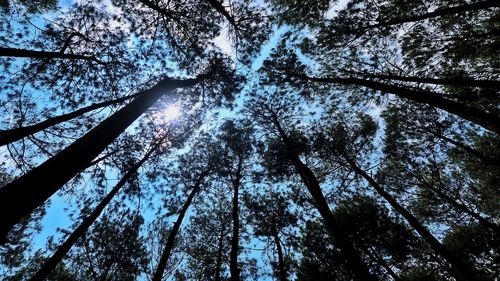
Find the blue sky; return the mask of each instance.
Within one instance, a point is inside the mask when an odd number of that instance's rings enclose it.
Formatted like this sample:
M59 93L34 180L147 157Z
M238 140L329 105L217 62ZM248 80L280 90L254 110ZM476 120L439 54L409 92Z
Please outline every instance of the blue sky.
M61 196L57 192L50 200L50 205L47 209L47 212L41 223L43 227L41 233L34 236L33 243L33 251L45 248L47 240L49 236L56 236L56 242L61 235L57 231L58 228L67 230L71 230L71 226L73 223L68 214L68 210L72 210L78 214L78 210L73 209L75 202L72 200L68 201L67 196ZM271 51L277 44L282 36L288 29L287 27L281 27L274 30L267 43L262 48L259 56L252 63L250 71L255 71L261 66L263 61L268 57ZM215 43L224 51L229 54L232 54L229 42L224 36L224 31L221 36L216 39ZM231 117L234 116L234 111L227 109L220 110L219 118ZM265 266L259 252L254 252L250 256L258 259L260 266ZM145 216L146 221L151 221L154 214L146 211ZM112 180L108 182L108 191L116 181L116 180ZM61 5L66 5L72 1L62 1ZM237 99L236 104L241 106L242 101ZM92 190L91 185L86 190ZM186 218L184 224L187 222L188 218ZM170 219L175 220L175 216ZM238 110L238 105L235 109Z

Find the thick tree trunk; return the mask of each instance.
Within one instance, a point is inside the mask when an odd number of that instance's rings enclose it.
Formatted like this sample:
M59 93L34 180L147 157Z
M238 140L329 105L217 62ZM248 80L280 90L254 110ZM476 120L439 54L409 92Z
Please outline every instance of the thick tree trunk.
M0 244L4 243L6 236L15 224L19 223L23 217L28 215L40 206L67 182L81 171L127 128L133 122L161 97L166 93L177 88L192 86L199 82L201 78L182 80L174 80L165 78L150 89L144 92L127 105L109 117L82 137L48 160L0 189L0 213L3 217L0 226ZM11 202L17 202L13 206Z
M278 261L279 275L280 281L287 281L287 277L285 265L283 252L281 244L279 237L278 231L277 231L275 226L273 226L273 233L274 241L276 246L278 257Z
M478 80L463 78L431 78L427 77L407 76L388 74L374 74L370 73L354 72L354 74L362 76L366 78L373 78L385 80L391 80L409 82L429 84L442 85L446 85L466 87L476 87L487 88L500 89L500 81L492 80Z
M457 6L453 7L439 8L431 12L426 13L418 15L401 18L390 19L386 21L371 25L365 26L357 30L359 31L382 27L386 27L406 23L421 21L426 19L455 14L478 10L491 8L500 6L500 2L497 0L487 0L479 2Z
M17 128L8 130L4 130L0 131L0 146L8 144L14 142L23 138L29 136L46 129L52 126L71 120L91 111L108 106L121 103L132 98L138 97L139 93L132 95L128 96L117 99L91 105L77 110L73 112L53 117L50 118L36 124Z
M359 252L355 249L353 244L347 236L339 223L331 211L327 202L321 190L321 188L317 179L313 172L302 162L296 153L287 135L281 126L276 116L273 117L273 122L287 149L289 159L291 160L298 173L311 195L327 229L331 237L339 248L356 280L359 281L363 281L376 280L374 276L369 272L368 268L361 258Z
M28 50L24 49L8 48L4 48L0 47L0 57L20 57L27 58L46 59L50 58L65 59L88 60L97 60L94 56L83 55L73 54L69 54L60 52L42 51Z
M479 280L481 279L473 268L460 257L450 251L435 238L411 213L402 206L370 176L353 161L346 157L344 157L354 171L368 181L373 188L390 204L392 208L404 218L420 235L431 247L431 248L448 262L451 266L450 273L458 280L462 281Z
M232 217L233 225L231 242L230 259L230 267L231 281L239 281L240 279L238 263L239 241L239 191L241 176L241 172L243 161L244 160L240 157L235 177L236 177L233 182L233 187L234 191L232 203Z
M294 76L315 82L348 85L356 85L365 87L387 93L395 95L401 98L410 100L415 102L429 105L433 107L441 109L451 114L455 115L472 122L490 131L500 134L500 117L494 114L488 113L476 108L454 101L445 98L441 95L433 92L419 90L368 80L356 78L319 78L298 74L294 74Z
M53 254L42 266L34 276L29 280L34 281L44 281L50 273L58 264L82 235L86 233L89 228L96 220L100 215L104 209L118 192L146 161L159 146L158 144L155 147L148 151L144 157L140 161L130 168L130 169L120 180L108 194L96 207L89 216L86 217L82 222L70 235L58 248Z
M208 173L206 172L202 172L195 183L192 190L183 206L171 231L168 237L167 242L163 251L156 271L152 280L155 281L161 281L173 248L176 237L186 213L192 202L195 196L198 192L204 179Z

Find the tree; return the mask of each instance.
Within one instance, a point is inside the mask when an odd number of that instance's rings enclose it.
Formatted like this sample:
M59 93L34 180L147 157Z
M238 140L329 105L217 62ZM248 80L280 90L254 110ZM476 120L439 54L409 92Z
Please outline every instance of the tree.
M310 85L303 85L307 83L336 84L344 86L359 86L379 92L391 94L403 99L407 99L414 102L432 106L458 116L481 126L496 133L500 133L500 127L497 126L500 122L498 115L449 99L438 93L413 87L404 87L390 83L376 81L364 78L335 76L336 77L319 77L311 76L306 73L306 67L300 61L297 55L292 51L286 51L285 46L276 54L274 60L269 60L264 63L264 70L267 76L267 83L288 83L302 91Z
M217 192L207 198L195 208L195 213L190 218L190 222L186 229L185 242L182 246L183 250L189 254L188 267L184 270L188 279L199 279L216 280L220 281L229 278L227 273L231 238L231 212L227 210L226 206L231 206L231 201L225 192L226 187L218 186L213 187Z
M285 255L283 238L281 237L286 228L293 227L297 222L297 217L293 213L288 206L289 203L285 197L285 195L272 190L267 194L261 194L250 196L248 195L244 198L245 204L250 211L251 215L251 221L255 228L255 235L267 237L269 239L276 249L277 261L277 265L274 265L275 276L281 281L285 281L288 280L289 272L291 265L287 263L287 256Z
M174 80L167 78L159 82L152 88L142 94L132 102L108 118L95 128L61 152L27 174L2 187L1 191L3 203L12 200L20 200L26 196L25 193L31 194L29 200L23 199L24 204L18 206L13 210L9 208L10 215L9 220L2 223L0 234L4 237L14 224L27 215L46 200L65 183L78 173L85 165L91 161L138 117L167 91L171 91L180 87L187 87L195 85L205 79L205 76L201 76L195 79L179 80ZM45 182L45 188L34 188L36 182ZM86 149L89 144L91 144L92 150ZM68 159L72 159L71 165L68 165ZM5 209L8 204L1 204ZM1 211L7 213L7 209Z
M300 147L293 143L287 133L282 126L277 111L279 110L283 111L279 104L268 104L264 101L256 99L253 104L253 108L259 108L264 111L258 112L251 112L258 117L264 125L269 125L278 135L280 139L283 153L280 157L287 160L289 165L293 166L295 170L308 190L312 198L316 208L317 208L330 235L340 249L352 273L357 280L374 280L360 256L353 246L352 242L346 236L344 231L331 211L322 191L318 180L313 171L306 165L302 161L299 156Z
M459 280L468 280L478 278L479 275L473 267L465 260L460 256L454 253L447 248L433 236L431 232L412 214L403 206L389 193L380 185L364 170L359 165L356 160L358 151L362 150L365 143L370 141L369 134L374 134L375 124L369 119L360 117L362 124L357 128L353 132L349 133L346 125L342 124L337 125L337 127L332 129L328 134L334 140L330 140L330 145L328 148L328 141L324 142L324 138L317 146L324 150L323 154L328 155L332 153L337 153L346 164L358 175L366 180L376 191L381 196L385 199L390 206L408 222L433 249L437 253L449 262L452 267L451 274Z
M207 136L202 136L194 144L194 150L189 154L183 155L179 160L179 169L178 173L183 177L181 181L187 189L191 189L188 196L179 212L178 216L171 230L170 231L158 265L154 275L153 280L161 280L163 276L173 249L177 234L179 233L180 228L185 216L195 197L201 190L206 180L214 171L216 167L215 161L217 160L217 150L214 151L214 144L210 144L211 139Z
M240 280L240 270L238 260L240 238L240 190L248 168L249 159L252 155L252 131L248 126L237 124L233 121L229 120L221 125L221 132L218 138L221 142L223 147L222 156L220 160L223 164L220 168L220 174L228 179L230 185L233 190L232 207L231 215L233 225L231 242L230 261L230 266L231 280L236 281Z
M78 246L73 253L70 254L72 260L71 265L78 270L78 280L107 280L117 278L124 280L135 280L142 271L148 261L144 258L145 254L144 240L139 231L143 221L141 217L137 217L132 214L125 214L114 219L109 216L103 216L103 220L97 222L90 233L79 240ZM128 223L122 224L123 220Z
M371 260L371 270L378 273L380 280L387 279L386 275L395 280L402 280L393 268L399 268L399 271L403 271L405 262L410 259L412 251L418 250L415 239L402 223L389 216L388 211L369 197L356 195L352 198L340 201L334 212L345 229L359 251L363 253L365 260ZM302 251L303 255L298 272L298 280L330 280L335 278L340 280L349 279L348 270L344 267L340 253L330 248L322 246L321 240L324 236L323 227L315 221L309 221L304 230Z
M6 280L32 279L67 280L257 280L272 278L279 280L493 280L498 274L498 262L500 153L500 86L498 46L499 4L495 0L435 1L377 0L316 1L274 0L259 1L185 0L40 1L0 0L0 213L0 270Z
M72 119L80 116L86 113L105 107L112 105L119 104L130 99L137 97L140 93L136 94L113 100L95 104L90 105L77 110L72 112L61 115L52 117L36 124L26 126L7 130L0 131L0 146L5 145L23 138L34 134L55 125Z
M100 215L115 196L121 189L137 172L140 167L148 160L150 156L158 150L164 142L167 135L160 140L155 142L143 158L129 168L128 170L114 187L103 199L88 216L84 218L82 222L68 237L48 260L44 263L40 269L30 280L44 280L70 250L81 237L84 236L87 231Z

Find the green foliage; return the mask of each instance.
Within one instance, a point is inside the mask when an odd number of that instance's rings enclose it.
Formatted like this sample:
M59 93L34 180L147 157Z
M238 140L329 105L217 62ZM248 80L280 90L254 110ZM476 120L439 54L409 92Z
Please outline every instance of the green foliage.
M370 271L380 280L452 280L458 267L419 235L398 216L407 210L425 230L455 256L480 273L476 279L492 280L499 274L498 225L500 214L500 125L499 24L500 10L493 0L378 0L316 1L272 0L257 1L187 0L34 1L0 0L0 137L70 113L73 117L28 134L0 148L0 187L19 177L30 178L38 166L73 144L81 144L84 134L113 119L108 133L119 127L111 115L151 91L158 95L155 104L149 108L130 107L138 119L122 118L131 125L86 166L80 164L72 180L60 183L56 196L67 204L65 211L74 226L106 195L118 176L127 173L147 150L156 147L148 161L132 174L124 190L49 275L48 280L140 280L152 277L173 222L187 194L200 178L200 186L182 224L164 275L168 280L230 280L230 263L236 253L241 280L258 280L270 277L293 280L354 280L351 270L317 214L332 211L348 239L344 245L353 245ZM39 240L48 203L30 192L0 215L5 216L26 200L37 200L38 208L15 225L0 244L0 273L7 281L31 278L63 238ZM320 208L307 192L314 180L326 202ZM182 116L170 120L164 109L175 104L181 108ZM135 97L85 112L79 109L130 96ZM164 88L171 80L192 85L165 93ZM57 167L44 174L45 180L57 177L65 167ZM76 148L83 157L96 144L90 142ZM35 183L36 191L44 191L44 182ZM71 228L59 231L65 236Z

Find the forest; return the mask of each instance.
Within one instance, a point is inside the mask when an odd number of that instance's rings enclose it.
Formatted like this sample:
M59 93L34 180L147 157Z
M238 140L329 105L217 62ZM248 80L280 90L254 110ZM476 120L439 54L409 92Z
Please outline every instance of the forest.
M269 280L286 281L492 281L500 279L500 0L5 0L0 0L0 280L106 281Z

